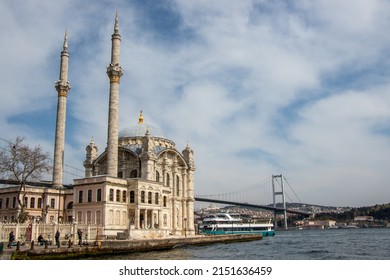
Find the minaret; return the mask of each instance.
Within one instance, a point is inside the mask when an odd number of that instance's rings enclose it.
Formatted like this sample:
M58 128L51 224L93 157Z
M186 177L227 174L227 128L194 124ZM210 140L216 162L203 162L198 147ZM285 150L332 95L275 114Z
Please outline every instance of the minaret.
M186 232L190 235L195 235L194 220L194 173L196 169L194 159L194 151L190 147L188 142L186 148L182 151L183 157L187 164L188 165L186 181L186 194L184 195L185 199L186 207L187 213L186 214L187 218L186 222L189 224L186 227Z
M109 102L108 125L107 155L107 176L117 177L118 169L118 110L119 92L119 88L120 78L123 74L123 70L119 64L120 52L120 47L121 37L119 33L118 22L118 13L116 13L114 29L114 33L112 35L112 41L111 62L107 69L107 74L110 80Z
M93 140L93 138L92 138L89 145L86 148L86 158L83 164L85 168L85 177L87 178L93 176L93 163L96 158L97 158L98 154L98 149Z
M53 174L53 184L55 187L59 187L63 186L63 175L64 157L65 135L66 111L66 103L68 91L71 89L70 84L68 81L68 66L69 56L68 49L67 32L65 32L63 47L61 54L60 71L59 80L55 83L55 87L57 91L58 95L57 115L56 124L55 142L54 151Z
M148 126L145 134L142 138L142 151L140 155L141 163L141 178L144 179L149 180L153 180L154 176L154 174L153 169L156 158L154 152L154 142L150 134ZM140 119L141 119L142 114L141 112Z

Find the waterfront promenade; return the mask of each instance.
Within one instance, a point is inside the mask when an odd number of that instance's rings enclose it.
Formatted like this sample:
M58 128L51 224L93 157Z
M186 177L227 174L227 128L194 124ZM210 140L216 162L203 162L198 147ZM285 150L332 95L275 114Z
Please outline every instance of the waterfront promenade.
M55 245L43 246L39 246L34 244L33 249L30 242L20 246L20 249L13 259L81 259L93 256L118 254L140 252L167 250L179 247L190 246L203 246L218 243L228 243L253 241L262 239L262 235L247 234L249 235L200 235L192 237L186 237L155 239L121 240L102 240L86 245L69 245L64 242L59 248ZM10 250L5 244L4 250L0 258L2 260L10 260L16 249L14 245Z
M12 254L15 250L15 248L10 248L12 249L6 248L4 248L2 253L0 253L0 260L10 260Z

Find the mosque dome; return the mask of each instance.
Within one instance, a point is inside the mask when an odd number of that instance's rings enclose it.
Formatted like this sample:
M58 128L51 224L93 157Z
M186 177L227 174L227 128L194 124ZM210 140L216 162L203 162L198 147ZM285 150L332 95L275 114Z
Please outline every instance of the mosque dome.
M119 131L118 136L120 138L142 137L147 133L145 132L149 131L150 136L153 137L157 137L164 138L163 134L159 128L151 124L145 123L143 121L143 117L142 112L141 110L138 123L129 127L123 129Z

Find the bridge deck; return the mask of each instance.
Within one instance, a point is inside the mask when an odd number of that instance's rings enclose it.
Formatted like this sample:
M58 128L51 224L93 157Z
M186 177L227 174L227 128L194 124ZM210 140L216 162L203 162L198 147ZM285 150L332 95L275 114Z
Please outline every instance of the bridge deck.
M217 203L221 204L234 205L246 207L257 208L274 211L277 213L283 213L285 209L287 213L295 214L300 215L309 216L313 213L299 211L269 206L246 203L229 201L221 200L206 198L198 197L194 197L195 201L204 202Z

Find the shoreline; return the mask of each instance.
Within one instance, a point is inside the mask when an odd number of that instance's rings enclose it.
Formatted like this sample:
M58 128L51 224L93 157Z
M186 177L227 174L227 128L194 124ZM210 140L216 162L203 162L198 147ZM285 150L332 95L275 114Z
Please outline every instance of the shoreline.
M163 250L170 250L178 247L193 246L205 246L218 243L248 242L262 239L261 235L248 234L238 235L202 235L190 237L157 239L127 240L109 240L97 241L90 245L73 245L70 247L63 245L59 248L55 246L49 246L46 250L44 246L35 246L31 251L31 244L27 244L21 247L19 251L12 249L4 248L4 251L0 257L1 260L55 260L78 259L84 259L90 257L113 255L117 254L134 253Z

